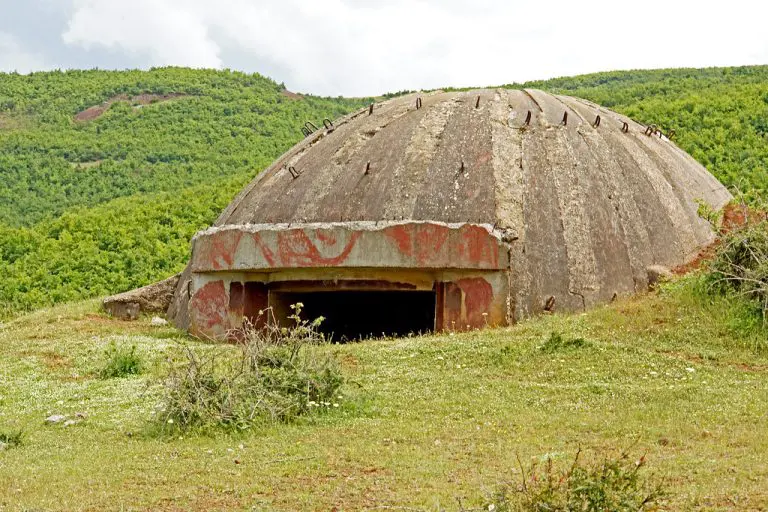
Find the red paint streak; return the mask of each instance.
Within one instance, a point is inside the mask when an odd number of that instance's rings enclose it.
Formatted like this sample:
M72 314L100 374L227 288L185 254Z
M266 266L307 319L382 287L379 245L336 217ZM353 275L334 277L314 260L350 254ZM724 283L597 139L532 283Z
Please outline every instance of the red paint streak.
M217 270L225 268L231 268L233 261L235 251L239 243L243 233L240 231L231 231L224 233L220 233L212 237L209 255L209 260L213 268Z
M410 225L401 225L389 227L384 230L384 234L394 241L401 253L408 257L414 257L420 266L428 266L427 263L435 261L435 257L443 247L450 234L449 228L434 224L414 224Z
M255 244L261 252L264 258L270 267L275 267L275 256L271 249L266 245L259 234L260 233L253 233L253 240Z
M193 313L194 321L198 328L202 328L208 330L217 325L226 328L226 321L228 306L228 302L225 287L223 281L218 281L210 282L205 285L195 293L191 301L191 309Z
M353 232L350 236L345 246L338 255L331 257L327 257L323 256L304 230L297 229L278 233L278 250L279 258L283 266L289 267L294 266L300 267L311 266L337 266L346 260L361 235L361 232Z
M413 250L413 246L410 231L406 225L398 225L396 226L389 227L384 230L384 234L394 241L401 253L408 256L412 256Z
M420 265L426 266L427 262L434 259L434 257L442 248L449 235L449 230L445 227L432 224L420 224L415 228L416 260Z
M491 284L482 278L467 278L459 279L455 284L459 286L464 293L464 299L465 315L462 319L465 324L475 328L480 328L485 326L487 317L482 313L490 313L490 309L493 299L493 290Z
M463 226L461 229L461 241L458 247L459 257L462 261L467 261L473 264L482 266L487 265L497 269L498 265L498 251L495 243L486 230L478 226Z
M335 245L337 242L337 240L333 233L329 231L317 230L315 233L316 238L325 245Z

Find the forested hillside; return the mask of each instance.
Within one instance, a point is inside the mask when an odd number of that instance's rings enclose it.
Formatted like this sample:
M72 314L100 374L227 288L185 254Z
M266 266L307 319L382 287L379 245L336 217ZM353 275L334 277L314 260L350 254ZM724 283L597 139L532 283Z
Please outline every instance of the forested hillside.
M0 317L53 303L126 290L167 276L183 268L192 234L210 223L244 183L302 137L300 128L308 119L318 125L324 117L332 119L368 103L370 99L335 99L296 95L263 76L229 72L166 68L147 71L85 71L38 73L27 76L0 74L0 282ZM523 84L592 100L641 121L676 130L678 142L721 180L746 192L768 187L768 66L739 68L614 72Z
M106 72L96 71L37 73L28 76L0 74L0 274L0 317L44 305L132 288L175 272L183 265L193 233L209 224L246 182L302 137L301 127L307 120L319 125L323 118L334 119L371 101L300 96L264 77L233 72L166 68L149 71Z

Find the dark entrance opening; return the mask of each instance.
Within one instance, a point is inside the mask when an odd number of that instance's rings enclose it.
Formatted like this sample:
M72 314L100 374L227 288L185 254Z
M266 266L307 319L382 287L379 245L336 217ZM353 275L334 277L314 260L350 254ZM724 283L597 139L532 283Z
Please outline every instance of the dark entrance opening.
M335 341L342 341L383 336L405 336L409 334L426 333L434 330L435 314L435 293L431 291L345 291L270 291L270 303L279 322L284 326L287 315L291 314L290 304L302 303L303 307L301 315L303 319L312 320L321 316L325 318L318 330Z

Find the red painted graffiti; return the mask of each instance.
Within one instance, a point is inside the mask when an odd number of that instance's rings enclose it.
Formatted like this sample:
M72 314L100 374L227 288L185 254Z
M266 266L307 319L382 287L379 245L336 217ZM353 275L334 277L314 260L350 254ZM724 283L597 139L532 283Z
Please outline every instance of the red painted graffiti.
M481 227L468 225L461 228L461 242L458 247L459 255L461 259L477 264L486 264L494 268L498 267L498 253L497 246L490 237L487 231Z
M352 232L346 244L338 255L329 257L323 255L307 234L307 233L300 229L278 233L278 250L279 258L282 264L287 267L294 266L300 267L307 266L338 266L347 259L361 235L361 232Z
M465 318L463 320L469 325L474 328L484 327L486 322L486 317L482 314L490 312L490 308L493 298L493 290L491 284L483 278L466 278L457 280L456 283L464 293Z
M449 230L447 227L434 224L415 224L411 225L400 225L389 227L384 230L385 235L395 242L400 252L409 257L414 257L421 266L427 266L429 262L434 260L434 256L440 251L448 238L449 234Z
M213 237L210 248L209 259L214 269L218 269L231 268L233 262L234 254L243 234L241 231L230 231Z
M492 285L482 278L466 278L451 282L444 283L443 304L443 329L456 330L463 330L467 328L480 328L485 326L488 318L484 313L490 313L493 297Z
M215 281L208 283L194 293L192 298L190 307L194 318L194 323L199 327L209 330L217 325L226 328L226 317L228 309L228 303L226 291L223 281Z
M262 239L259 233L254 233L253 238L255 245L258 247L269 266L274 267L276 258L273 252Z

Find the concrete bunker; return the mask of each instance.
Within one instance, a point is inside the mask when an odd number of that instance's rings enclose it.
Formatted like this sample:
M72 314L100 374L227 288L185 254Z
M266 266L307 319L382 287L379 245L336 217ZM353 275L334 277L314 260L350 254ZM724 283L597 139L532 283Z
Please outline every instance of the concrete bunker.
M327 316L326 329L337 337L469 329L514 323L521 318L550 311L577 311L646 289L650 265L676 266L687 262L714 237L708 224L697 216L699 200L718 210L732 198L725 187L656 128L645 126L584 100L532 90L481 90L404 96L380 103L320 127L304 128L306 138L257 176L208 229L194 236L190 263L180 278L168 314L176 325L200 336L222 339L268 307L279 323L286 319L290 303L303 302L306 316Z

